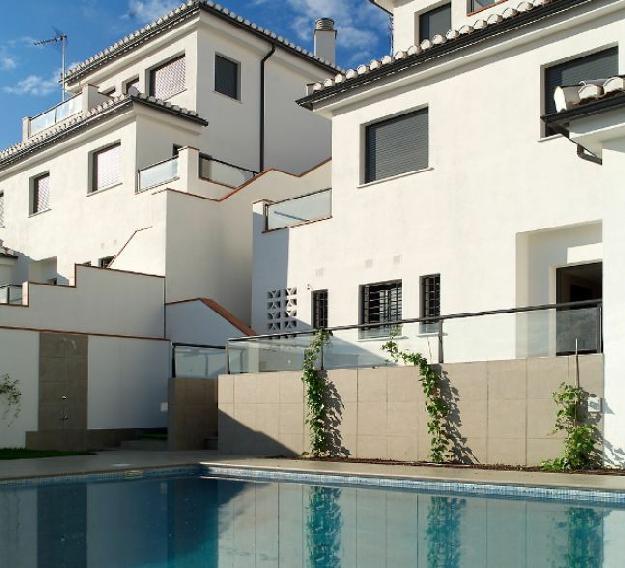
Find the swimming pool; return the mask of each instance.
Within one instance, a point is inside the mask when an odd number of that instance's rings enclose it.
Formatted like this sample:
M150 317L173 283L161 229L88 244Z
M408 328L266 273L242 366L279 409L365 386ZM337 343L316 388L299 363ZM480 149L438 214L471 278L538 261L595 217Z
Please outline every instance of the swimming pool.
M485 496L424 484L424 489L305 483L210 477L197 468L157 474L120 477L106 476L0 485L0 566L10 568L118 568L163 568L264 566L367 567L435 566L440 567L567 567L622 566L625 549L625 506L622 498L593 502L588 493L586 501L559 499L553 493L543 497Z

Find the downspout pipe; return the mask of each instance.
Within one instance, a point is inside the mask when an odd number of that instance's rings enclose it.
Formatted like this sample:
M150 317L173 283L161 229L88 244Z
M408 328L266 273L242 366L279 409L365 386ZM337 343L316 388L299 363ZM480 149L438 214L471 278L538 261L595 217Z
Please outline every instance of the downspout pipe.
M276 45L272 44L271 50L262 58L260 65L260 109L259 116L260 120L259 129L259 166L258 171L261 172L265 170L265 103L266 95L265 91L266 75L266 62L276 53Z

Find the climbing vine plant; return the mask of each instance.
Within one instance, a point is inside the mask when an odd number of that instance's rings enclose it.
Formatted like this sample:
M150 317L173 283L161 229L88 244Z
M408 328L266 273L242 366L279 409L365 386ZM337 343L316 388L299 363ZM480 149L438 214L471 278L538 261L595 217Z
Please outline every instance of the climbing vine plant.
M583 388L565 383L562 383L559 388L553 395L557 410L554 432L561 432L565 433L564 447L562 457L542 462L542 469L549 471L568 471L586 469L592 469L600 466L601 460L597 445L599 438L597 427L593 424L583 420L583 410L587 404L588 394Z
M427 428L430 438L430 460L435 463L442 463L449 455L451 442L449 438L447 427L447 420L449 413L449 406L445 401L441 389L441 378L440 373L433 365L429 364L426 358L419 353L408 352L400 350L396 340L397 332L393 331L389 340L381 347L395 363L402 362L407 365L412 365L418 367L420 374L419 378L425 397L425 406L428 417Z
M22 394L18 387L19 381L16 379L11 379L9 375L5 373L5 375L0 376L0 400L4 399L6 406L3 416L4 420L11 414L12 416L10 423L17 418L21 411L21 400Z
M304 352L303 374L302 379L306 392L307 414L306 422L309 427L310 434L311 452L312 456L320 456L328 452L330 443L330 436L326 429L327 417L327 407L326 403L327 397L327 382L323 371L317 369L317 362L324 346L329 341L329 333L325 330L321 329L316 331L310 345Z

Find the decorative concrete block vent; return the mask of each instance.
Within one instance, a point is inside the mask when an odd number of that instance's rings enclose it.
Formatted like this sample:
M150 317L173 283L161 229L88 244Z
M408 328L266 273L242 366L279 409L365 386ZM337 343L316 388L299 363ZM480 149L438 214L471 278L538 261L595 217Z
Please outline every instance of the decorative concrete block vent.
M292 330L297 328L297 287L271 290L267 293L267 329L270 331Z

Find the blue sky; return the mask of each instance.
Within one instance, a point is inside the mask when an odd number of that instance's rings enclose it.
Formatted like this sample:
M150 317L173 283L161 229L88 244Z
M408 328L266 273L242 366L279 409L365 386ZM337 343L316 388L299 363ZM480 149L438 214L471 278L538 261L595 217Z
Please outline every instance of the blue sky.
M55 47L33 47L33 40L55 36L54 27L69 35L68 62L72 64L83 60L179 4L183 0L29 0L25 2L13 2L11 8L3 11L3 17L0 23L0 149L20 140L21 132L21 117L34 115L56 104L60 99L60 90L56 83L60 67L60 50ZM338 62L345 67L353 66L389 52L388 20L384 12L373 6L366 0L221 0L222 4L253 21L278 33L307 48L312 49L312 29L315 19L325 16L335 18L339 31Z

